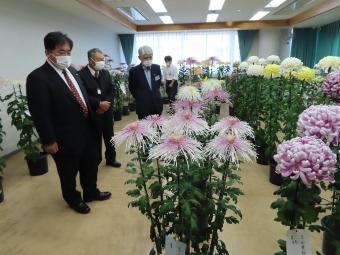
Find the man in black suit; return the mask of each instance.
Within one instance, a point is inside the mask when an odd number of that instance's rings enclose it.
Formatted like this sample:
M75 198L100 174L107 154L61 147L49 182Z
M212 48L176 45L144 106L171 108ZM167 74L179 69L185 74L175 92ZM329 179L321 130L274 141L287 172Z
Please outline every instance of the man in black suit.
M27 78L26 86L27 88L27 96L29 109L42 144L44 151L51 154L56 164L57 169L61 184L62 194L64 199L72 209L79 213L85 214L90 212L90 207L85 203L96 200L105 200L111 197L111 192L100 192L97 186L97 174L100 157L98 146L99 131L95 124L94 119L95 115L92 111L80 78L78 76L75 69L70 68L71 62L71 51L73 46L73 42L67 35L60 32L51 32L44 37L45 52L47 59L44 65L31 72ZM76 190L76 177L79 170L80 176L80 181L83 191L83 199L81 193Z
M105 65L104 55L99 49L95 48L88 51L88 58L89 64L80 71L79 74L85 87L91 108L96 112L97 116L98 124L100 128L100 132L103 137L106 149L105 153L106 165L114 167L120 167L121 163L116 160L116 153L114 145L110 142L113 136L113 113L114 91L114 86L109 72L104 69ZM100 136L100 144L103 142ZM101 145L100 147L100 156L101 154Z
M161 81L162 80L160 66L152 63L153 57L153 52L150 46L141 46L138 51L141 64L132 68L129 73L129 89L136 101L136 111L139 119L142 119L149 115L157 114L160 115L163 109L162 99L160 91Z

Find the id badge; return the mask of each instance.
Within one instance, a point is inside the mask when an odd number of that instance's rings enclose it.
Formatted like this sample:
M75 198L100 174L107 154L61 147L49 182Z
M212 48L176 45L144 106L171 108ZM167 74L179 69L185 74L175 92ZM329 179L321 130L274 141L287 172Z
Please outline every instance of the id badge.
M158 75L156 76L155 77L155 81L159 81L160 80L160 76Z
M102 94L101 91L102 90L98 88L97 90L97 94L100 95Z

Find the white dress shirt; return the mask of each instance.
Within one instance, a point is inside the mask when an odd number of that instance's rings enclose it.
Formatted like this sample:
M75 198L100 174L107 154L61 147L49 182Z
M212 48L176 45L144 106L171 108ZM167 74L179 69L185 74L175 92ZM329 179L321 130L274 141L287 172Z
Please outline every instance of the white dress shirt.
M75 87L77 91L80 96L82 101L83 101L84 105L87 105L85 101L84 97L78 83L70 71L67 68L65 69L67 73ZM59 75L63 80L68 88L70 89L63 73L61 72L64 70L59 69L53 65L49 59L47 59L47 61Z
M168 66L166 66L163 71L163 76L165 81L168 80L178 80L178 69L175 65L171 64L168 68Z
M98 72L99 75L99 71L95 71L95 70L88 65L87 64L88 70L89 68L91 75L92 73L92 76L96 78L96 72Z

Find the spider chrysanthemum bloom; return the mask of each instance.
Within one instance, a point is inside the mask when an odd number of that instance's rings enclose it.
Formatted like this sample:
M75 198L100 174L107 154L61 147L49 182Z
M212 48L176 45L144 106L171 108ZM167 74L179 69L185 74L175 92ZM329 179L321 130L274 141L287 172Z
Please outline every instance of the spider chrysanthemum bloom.
M114 146L119 146L124 142L126 141L126 151L128 151L133 148L140 148L143 150L145 149L147 142L155 142L156 136L154 131L151 127L147 126L145 122L141 121L135 121L125 126L121 131L117 132L113 138L112 137L111 142L116 145Z
M189 86L184 86L180 88L178 93L177 98L179 100L199 101L201 101L202 100L201 95L199 91L196 87L188 85Z
M209 79L207 80L202 82L201 88L202 94L204 94L212 90L218 89L222 89L222 82L224 82L219 80L213 79Z
M338 145L340 141L340 106L334 105L318 105L316 106L312 106L303 111L299 116L297 129L300 136L313 136L321 139L329 144Z
M253 130L250 125L246 122L242 121L235 117L227 117L222 119L216 123L211 127L211 132L216 133L216 132L220 134L226 134L231 133L239 137L247 137L254 138L254 134Z
M199 101L181 100L176 100L174 104L173 105L174 110L177 112L189 111L195 113L200 113L202 112L204 107L203 102Z
M241 137L238 137L232 134L220 134L214 138L209 142L205 148L205 154L212 159L218 160L221 163L230 162L230 163L238 165L239 161L243 160L248 162L252 162L252 159L256 157L256 153L254 147L254 145L247 140Z
M204 101L210 103L208 102L213 102L213 101L217 102L226 103L230 103L230 97L229 93L224 90L221 88L219 89L217 89L211 90L203 94L203 99Z
M141 121L144 123L149 127L156 130L161 130L166 120L164 117L156 114L154 115L150 115L148 116L144 119Z
M187 163L192 162L200 163L203 158L202 147L201 143L188 136L184 135L166 135L159 144L152 148L151 148L149 156L150 159L158 159L162 160L166 164L173 165L177 165L178 159L180 157L184 157Z
M331 72L331 73L327 75L323 83L323 90L325 94L331 97L338 99L340 99L340 71L334 71L336 72Z
M273 158L277 162L276 173L280 174L284 177L289 177L293 180L301 179L301 180L307 187L311 187L314 182L317 183L324 181L334 182L334 174L336 171L336 156L326 144L322 140L312 137L298 137L284 142L278 146L277 153Z
M168 120L164 126L164 132L170 134L181 134L190 135L194 134L201 135L205 134L208 131L209 127L206 121L202 118L200 118L197 114L187 111L183 111L185 112L180 112L176 113L173 117Z

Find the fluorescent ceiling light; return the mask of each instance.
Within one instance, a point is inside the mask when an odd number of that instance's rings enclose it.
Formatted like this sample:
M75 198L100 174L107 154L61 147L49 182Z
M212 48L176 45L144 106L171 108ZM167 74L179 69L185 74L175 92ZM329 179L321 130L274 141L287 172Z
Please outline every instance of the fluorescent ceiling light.
M218 18L219 14L212 13L207 15L207 18L206 22L216 22L217 18Z
M159 17L162 21L164 24L173 24L174 23L171 17L172 16L159 16Z
M147 21L148 19L138 8L134 7L120 7L116 9L121 12L121 13L125 15L132 20L137 21Z
M210 0L209 9L211 11L221 10L222 9L225 2L225 0Z
M251 18L249 19L252 20L259 20L261 19L269 13L269 11L259 11Z
M146 0L147 2L154 11L154 12L159 13L163 13L167 12L167 11L162 1L163 0Z
M279 6L283 3L287 1L288 0L273 0L264 7L269 8L275 8Z

